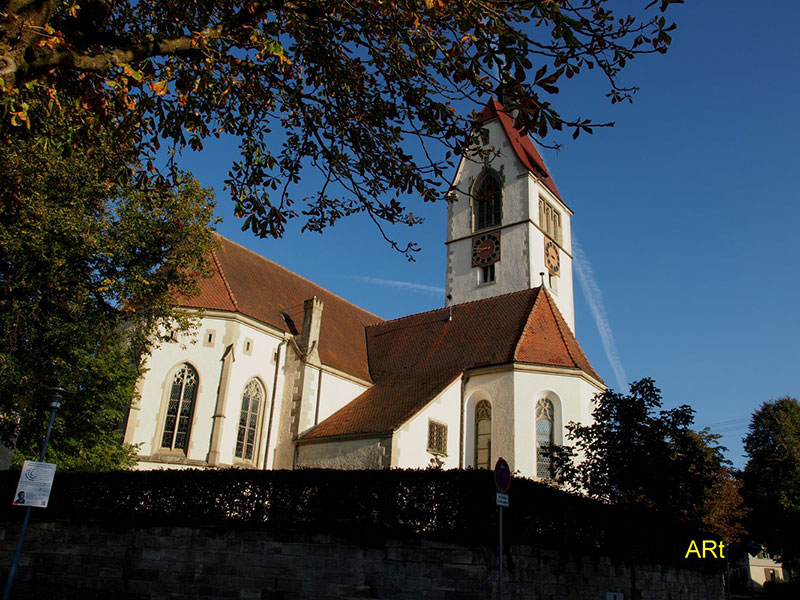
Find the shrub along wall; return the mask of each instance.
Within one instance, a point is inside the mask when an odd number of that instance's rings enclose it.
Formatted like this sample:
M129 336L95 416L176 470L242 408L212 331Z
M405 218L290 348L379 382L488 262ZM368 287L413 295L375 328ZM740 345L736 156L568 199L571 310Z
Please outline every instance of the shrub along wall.
M496 557L497 511L492 473L484 471L345 471L311 470L292 471L198 470L102 473L98 474L64 473L56 476L48 509L34 509L33 520L38 537L57 530L63 543L76 531L113 531L118 543L135 545L144 533L131 537L126 531L147 531L146 536L172 538L174 528L187 528L178 536L186 546L186 536L217 540L232 536L255 536L272 544L329 536L338 549L342 544L385 549L388 540L397 545L445 544L449 547L472 548L469 563L485 586ZM683 559L690 539L700 539L704 536L660 521L650 515L623 510L569 494L530 480L514 480L509 493L511 506L504 513L506 547L519 547L549 552L551 556L588 556L621 564L659 565L656 570L668 567L691 571L714 588L720 566L712 561L687 562ZM21 518L22 509L10 506L19 473L4 473L0 478L0 489L7 501L0 503L0 517L9 523ZM476 548L485 554L476 563L472 559ZM427 563L436 554L427 553L423 562ZM551 558L551 567L564 561ZM13 541L6 536L4 547Z

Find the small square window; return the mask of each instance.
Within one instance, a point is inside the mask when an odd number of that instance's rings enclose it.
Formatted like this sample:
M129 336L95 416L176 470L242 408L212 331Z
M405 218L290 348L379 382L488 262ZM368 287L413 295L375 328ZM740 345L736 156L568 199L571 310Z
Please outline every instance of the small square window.
M253 340L249 338L245 338L244 345L244 354L250 356L248 355L252 355L253 344Z
M215 339L215 330L209 329L205 331L203 339L203 345L206 346L213 347Z
M495 281L495 266L493 263L492 265L481 267L481 278L480 283L482 284L491 283Z
M447 425L437 422L429 420L428 445L427 451L433 454L447 456Z

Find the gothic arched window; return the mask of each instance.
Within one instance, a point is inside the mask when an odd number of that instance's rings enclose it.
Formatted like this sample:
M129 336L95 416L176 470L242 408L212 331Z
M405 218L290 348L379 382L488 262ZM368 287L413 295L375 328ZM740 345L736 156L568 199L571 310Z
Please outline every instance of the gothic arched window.
M502 209L502 185L498 177L492 172L488 171L483 173L473 187L473 223L475 231L501 225Z
M189 364L183 364L175 373L172 380L161 447L171 450L187 450L193 412L198 386L198 374Z
M550 400L542 398L538 400L536 408L536 475L540 478L552 478L553 463L552 457L549 451L554 443L554 408L553 404Z
M238 458L250 461L253 460L256 441L256 433L259 413L265 396L264 389L260 382L256 379L250 379L243 392L235 455Z
M491 458L491 431L492 427L491 416L491 404L486 400L482 400L476 404L475 411L475 459L474 463L476 469L489 469Z

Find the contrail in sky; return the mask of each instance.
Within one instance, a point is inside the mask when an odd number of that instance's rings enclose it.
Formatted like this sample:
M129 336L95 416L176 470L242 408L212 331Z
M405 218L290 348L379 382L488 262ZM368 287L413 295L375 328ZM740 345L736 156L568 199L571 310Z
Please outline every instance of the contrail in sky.
M592 268L581 247L573 235L572 246L574 258L573 262L579 283L584 296L588 304L594 319L608 360L614 372L619 392L626 393L628 388L626 375L614 341L612 330L605 309L601 291L596 282Z
M441 287L433 286L405 281L383 279L366 276L354 276L355 279L368 283L379 285L406 289L415 292L419 292L433 294L443 294L445 290Z

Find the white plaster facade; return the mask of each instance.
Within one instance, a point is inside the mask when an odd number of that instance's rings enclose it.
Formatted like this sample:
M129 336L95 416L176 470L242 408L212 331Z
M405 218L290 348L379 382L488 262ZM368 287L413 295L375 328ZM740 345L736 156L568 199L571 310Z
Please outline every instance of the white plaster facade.
M283 433L291 429L292 395L296 390L294 373L300 362L306 381L303 391L301 431L313 427L364 391L371 383L319 364L307 364L298 357L297 344L290 335L240 314L205 311L198 331L157 347L146 362L147 374L138 382L139 399L132 405L126 424L125 441L139 446L139 469L234 466L248 468L293 468L294 444L291 436ZM167 450L161 445L171 385L175 371L188 363L198 374L198 387L190 424L187 450ZM251 461L234 457L245 385L255 378L265 390L264 402L259 412L257 423L256 450Z

